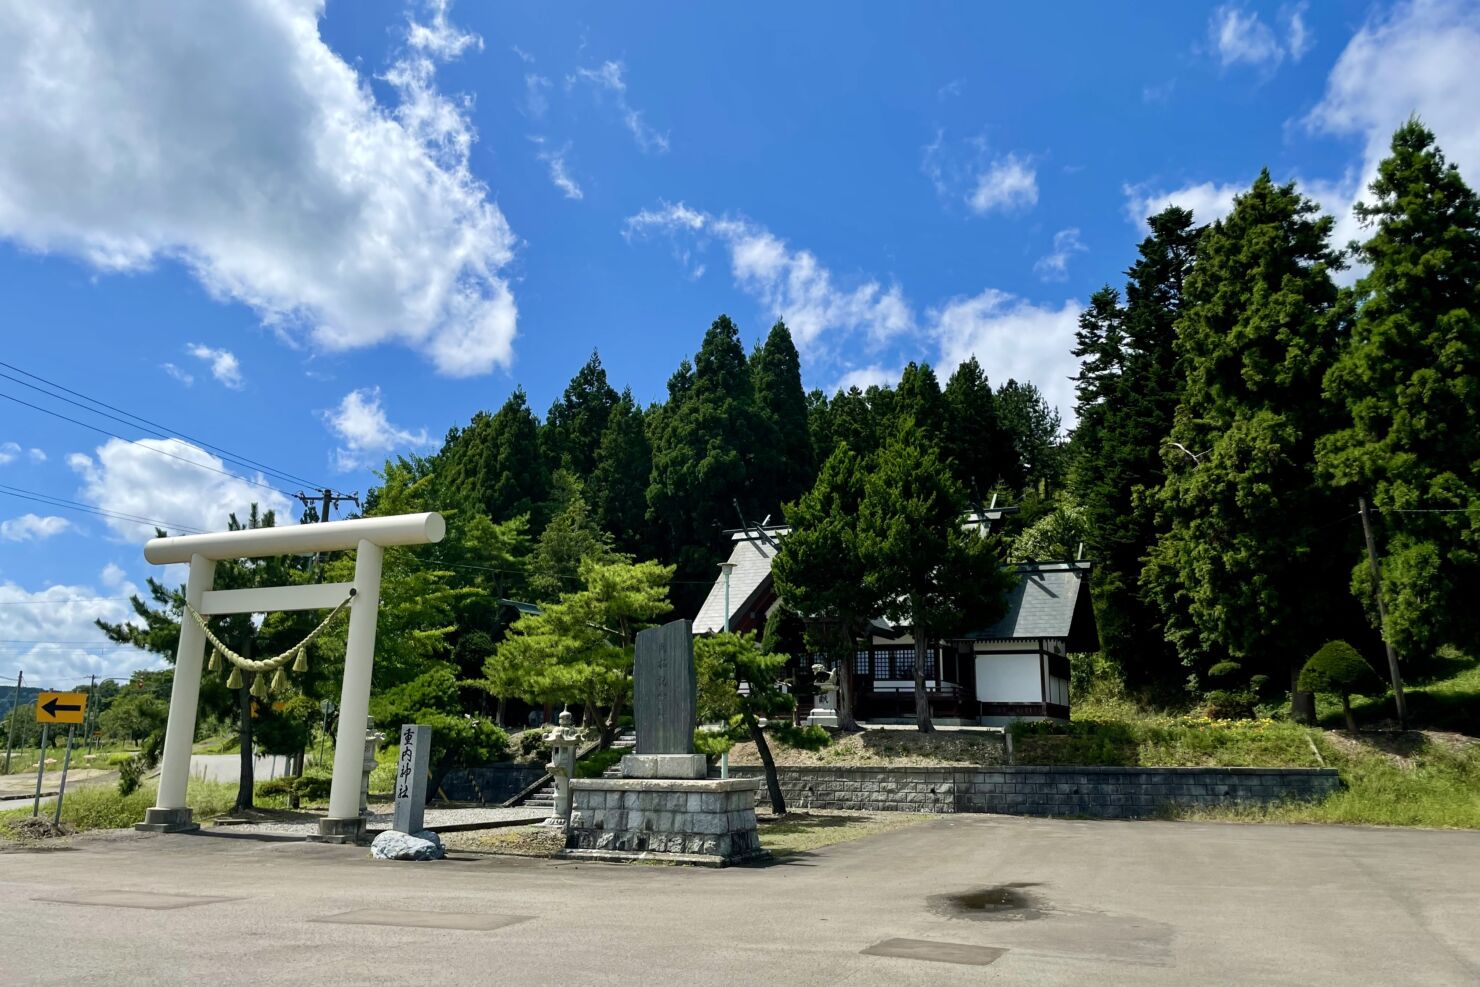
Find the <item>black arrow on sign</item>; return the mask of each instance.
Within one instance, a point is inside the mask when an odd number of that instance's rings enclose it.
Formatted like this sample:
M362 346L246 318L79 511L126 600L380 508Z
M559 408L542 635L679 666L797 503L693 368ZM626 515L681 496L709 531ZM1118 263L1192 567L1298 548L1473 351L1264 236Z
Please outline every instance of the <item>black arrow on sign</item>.
M79 704L60 704L56 696L44 703L41 708L50 716L54 719L59 711L80 711L83 707Z

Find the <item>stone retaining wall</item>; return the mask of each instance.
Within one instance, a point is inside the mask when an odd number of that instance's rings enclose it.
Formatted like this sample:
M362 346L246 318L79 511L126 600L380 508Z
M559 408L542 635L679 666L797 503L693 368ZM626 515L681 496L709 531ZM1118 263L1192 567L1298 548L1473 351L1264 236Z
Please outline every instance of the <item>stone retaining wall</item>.
M441 791L449 799L455 801L472 801L490 804L498 804L514 796L545 774L544 766L519 764L497 764L478 768L454 770L447 773L441 784Z
M1231 802L1254 803L1319 799L1340 788L1336 770L1297 768L1167 768L1004 765L979 768L949 768L785 767L778 770L788 808L848 809L869 811L962 812L1113 818L1152 817L1168 807L1217 807ZM760 766L731 766L731 777L764 778ZM763 782L756 801L763 804L768 800Z

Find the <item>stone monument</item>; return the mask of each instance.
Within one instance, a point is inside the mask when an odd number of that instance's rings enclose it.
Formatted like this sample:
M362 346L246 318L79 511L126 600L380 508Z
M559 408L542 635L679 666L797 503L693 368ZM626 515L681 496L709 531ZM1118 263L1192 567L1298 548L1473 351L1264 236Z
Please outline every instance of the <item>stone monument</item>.
M395 800L392 830L409 834L423 830L428 768L430 755L432 728L425 725L403 724L401 728L395 787Z
M754 807L760 779L708 779L706 757L694 752L693 739L697 718L697 687L690 620L681 620L637 634L634 661L634 714L636 725L636 753L622 758L620 778L573 779L570 783L572 806L565 857L619 860L662 860L670 862L722 866L765 856L758 843Z

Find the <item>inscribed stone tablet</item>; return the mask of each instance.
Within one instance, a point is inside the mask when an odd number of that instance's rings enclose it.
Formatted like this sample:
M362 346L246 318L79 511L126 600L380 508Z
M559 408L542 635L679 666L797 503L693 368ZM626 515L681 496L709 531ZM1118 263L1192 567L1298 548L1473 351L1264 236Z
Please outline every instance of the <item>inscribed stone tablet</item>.
M639 632L635 642L634 675L634 710L637 754L693 754L693 735L697 721L697 686L693 655L691 624L690 620L679 620Z

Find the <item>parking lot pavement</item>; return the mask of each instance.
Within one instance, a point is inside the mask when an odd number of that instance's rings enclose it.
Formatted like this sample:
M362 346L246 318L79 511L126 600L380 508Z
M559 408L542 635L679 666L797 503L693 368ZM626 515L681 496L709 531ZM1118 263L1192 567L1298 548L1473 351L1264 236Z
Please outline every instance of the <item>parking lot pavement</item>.
M8 984L386 983L688 985L823 984L1476 984L1480 978L1480 833L1385 829L1041 820L953 815L932 823L802 855L765 867L716 871L468 856L422 864L371 862L362 848L256 840L228 834L163 836L123 833L78 839L71 850L0 853L1 982Z

